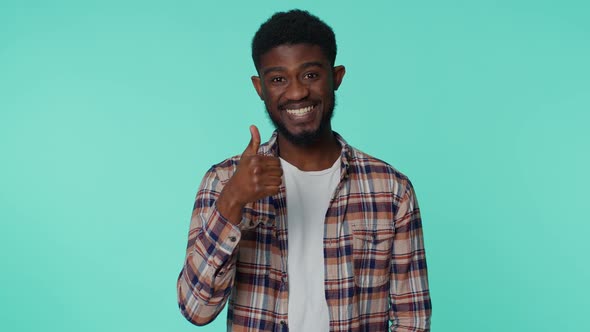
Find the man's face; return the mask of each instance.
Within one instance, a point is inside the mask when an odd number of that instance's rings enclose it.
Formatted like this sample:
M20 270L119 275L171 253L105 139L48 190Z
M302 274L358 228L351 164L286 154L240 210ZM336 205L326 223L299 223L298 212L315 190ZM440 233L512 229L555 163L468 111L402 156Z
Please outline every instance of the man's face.
M332 67L319 46L304 44L282 45L274 48L261 56L259 69L259 77L253 75L252 80L255 88L260 97L264 102L270 118L281 135L294 144L306 146L313 143L323 134L332 130L330 122L335 102L334 92L341 83L345 70L343 66Z

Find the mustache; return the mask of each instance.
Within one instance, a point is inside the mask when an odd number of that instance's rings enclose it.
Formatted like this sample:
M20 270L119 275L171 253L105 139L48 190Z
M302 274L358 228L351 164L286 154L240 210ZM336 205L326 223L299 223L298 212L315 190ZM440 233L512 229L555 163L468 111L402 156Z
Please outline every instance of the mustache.
M283 103L278 105L278 109L282 110L289 109L295 109L302 108L310 106L314 106L320 103L318 101L308 100L300 100L302 101L292 102L293 101Z

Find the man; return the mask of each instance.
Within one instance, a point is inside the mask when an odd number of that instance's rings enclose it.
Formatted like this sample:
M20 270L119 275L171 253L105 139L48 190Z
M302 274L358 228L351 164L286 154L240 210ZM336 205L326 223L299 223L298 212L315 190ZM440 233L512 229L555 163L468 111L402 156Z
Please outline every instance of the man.
M316 17L304 11L294 10L275 14L259 28L252 42L252 54L258 75L251 80L277 129L268 142L261 145L258 128L250 126L251 140L242 154L215 165L205 175L198 192L191 221L186 259L177 283L179 306L184 316L195 325L205 325L215 318L229 299L228 331L386 331L429 331L431 310L420 214L412 186L408 178L387 164L350 146L330 127L335 101L335 94L345 74L344 66L335 66L336 46L333 30Z

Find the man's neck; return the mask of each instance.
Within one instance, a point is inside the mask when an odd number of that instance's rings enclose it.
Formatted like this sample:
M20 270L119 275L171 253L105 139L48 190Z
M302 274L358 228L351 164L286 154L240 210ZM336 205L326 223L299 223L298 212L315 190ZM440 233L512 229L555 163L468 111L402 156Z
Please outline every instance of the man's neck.
M326 131L323 135L319 137L317 141L312 144L304 146L294 144L285 138L279 133L278 137L279 153L280 157L299 169L303 171L315 171L327 169L331 167L340 155L342 148L331 129Z

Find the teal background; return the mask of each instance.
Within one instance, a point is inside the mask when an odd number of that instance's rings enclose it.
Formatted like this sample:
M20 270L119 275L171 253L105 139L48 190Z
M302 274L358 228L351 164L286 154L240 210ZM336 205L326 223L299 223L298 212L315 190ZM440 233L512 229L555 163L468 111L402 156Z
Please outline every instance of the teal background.
M259 25L276 10L306 8L328 22L336 32L339 49L337 61L348 69L338 97L334 126L351 144L390 163L410 177L415 185L423 214L433 305L432 331L578 331L587 329L590 232L588 212L590 89L590 4L586 1L238 1L30 1L0 0L0 331L224 331L225 316L200 329L185 321L177 309L175 283L183 262L191 209L199 181L209 166L243 150L249 139L248 125L257 124L265 138L273 130L249 80L254 71L248 44Z

